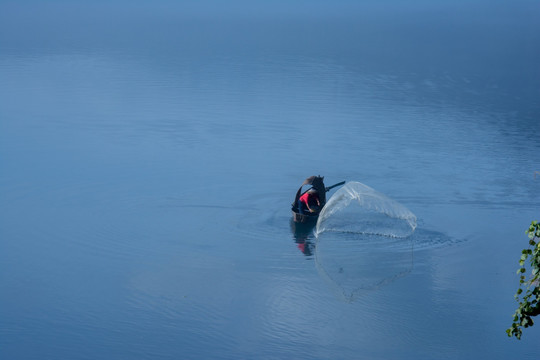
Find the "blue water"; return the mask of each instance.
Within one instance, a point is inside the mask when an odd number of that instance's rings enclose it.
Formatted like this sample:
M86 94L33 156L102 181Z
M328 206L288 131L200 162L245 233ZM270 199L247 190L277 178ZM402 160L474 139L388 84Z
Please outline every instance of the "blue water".
M516 306L513 296L518 284L516 271L521 249L528 245L524 230L540 214L540 141L540 27L537 1L412 2L232 2L226 6L209 0L201 2L1 2L0 7L0 358L17 359L538 359L540 325L525 330L521 342L505 336ZM312 233L300 234L290 227L290 203L305 177L323 174L328 185L344 180L361 182L405 206L417 216L418 226L406 246L326 238L318 244Z

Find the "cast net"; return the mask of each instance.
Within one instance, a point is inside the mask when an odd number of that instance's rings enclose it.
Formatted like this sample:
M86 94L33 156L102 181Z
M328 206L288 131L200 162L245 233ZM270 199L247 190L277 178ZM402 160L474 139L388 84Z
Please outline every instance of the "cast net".
M317 237L324 232L346 232L403 238L412 234L416 227L416 216L404 206L380 193L370 187L359 182L349 182L333 195L320 213L316 228Z
M349 182L332 196L321 212L315 231L316 238L315 257L318 271L338 292L346 301L353 301L362 291L376 288L407 274L412 270L413 261L412 234L416 227L416 216L404 206L396 201L359 182Z

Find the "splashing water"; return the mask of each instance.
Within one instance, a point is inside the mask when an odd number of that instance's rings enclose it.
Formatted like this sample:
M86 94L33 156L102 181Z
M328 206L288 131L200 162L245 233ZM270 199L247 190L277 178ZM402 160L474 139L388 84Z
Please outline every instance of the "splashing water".
M317 237L322 233L328 231L378 235L402 238L411 235L416 227L416 216L404 206L369 187L359 182L349 182L332 196L320 213L315 232Z
M411 235L416 227L416 216L404 206L369 187L359 182L350 182L334 194L325 206L319 217L315 233L316 238L315 257L318 272L337 292L344 301L351 302L365 291L376 289L410 273L413 266L413 240Z

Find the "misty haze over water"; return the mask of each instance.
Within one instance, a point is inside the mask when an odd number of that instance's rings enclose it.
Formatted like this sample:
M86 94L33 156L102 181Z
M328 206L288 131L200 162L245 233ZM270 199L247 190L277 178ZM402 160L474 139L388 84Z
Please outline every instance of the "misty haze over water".
M0 357L8 359L206 359L409 359L537 359L539 327L526 328L521 342L506 337L516 305L513 296L520 280L515 274L521 250L527 246L526 229L538 216L540 200L540 146L540 26L538 1L230 1L114 1L2 1L0 12ZM415 233L401 243L394 240L326 234L323 240L290 226L290 203L305 177L322 174L328 186L343 180L365 184L408 208L418 218Z

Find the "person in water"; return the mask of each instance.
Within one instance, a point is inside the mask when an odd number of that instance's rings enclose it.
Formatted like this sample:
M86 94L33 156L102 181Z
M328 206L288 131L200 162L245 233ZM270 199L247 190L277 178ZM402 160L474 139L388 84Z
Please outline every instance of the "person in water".
M298 206L300 214L304 214L306 209L311 213L318 212L321 204L320 203L318 192L312 188L303 194L299 199L299 206Z

